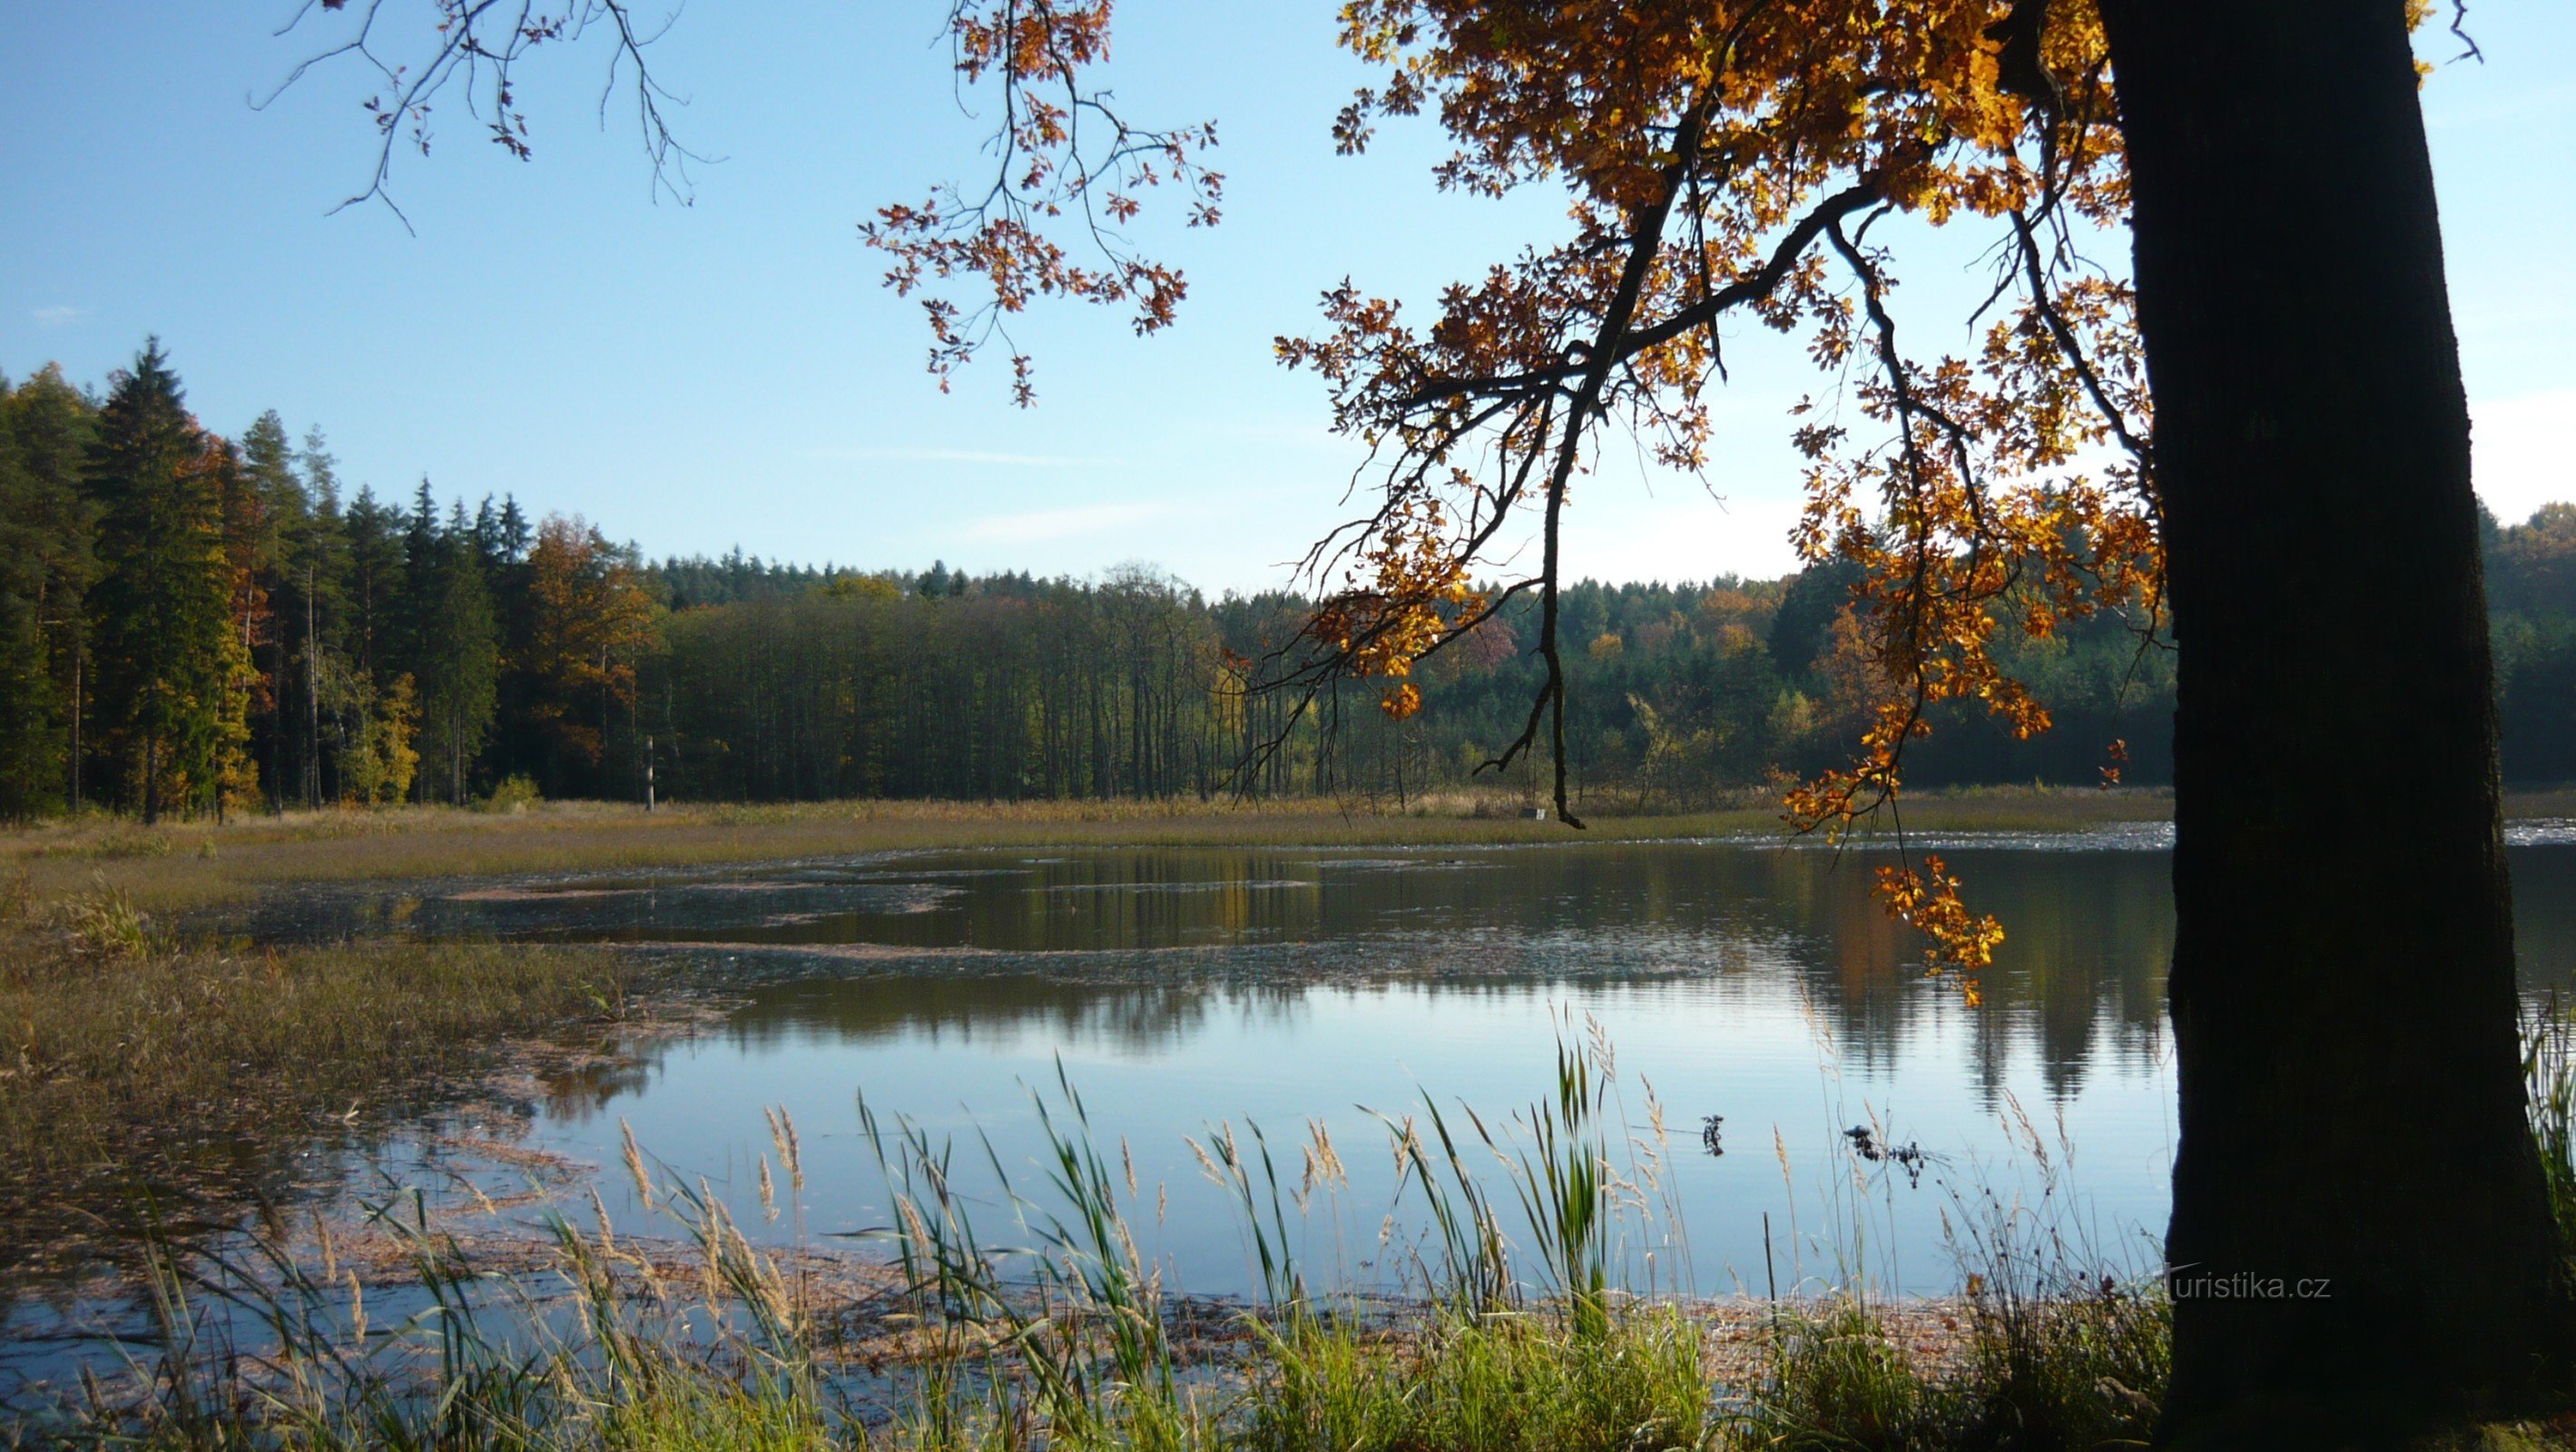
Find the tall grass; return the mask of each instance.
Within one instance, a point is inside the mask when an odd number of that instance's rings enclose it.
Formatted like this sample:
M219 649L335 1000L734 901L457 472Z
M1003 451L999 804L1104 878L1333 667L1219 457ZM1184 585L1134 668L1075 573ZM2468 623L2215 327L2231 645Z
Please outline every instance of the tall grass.
M2527 1013L2523 1027L2524 1069L2528 1122L2539 1154L2562 1245L2576 1256L2576 1012L2553 996Z
M206 1449L610 1449L813 1449L836 1445L839 1431L813 1371L809 1336L778 1266L751 1246L714 1201L675 1184L667 1201L693 1236L701 1259L693 1268L659 1264L620 1245L603 1218L595 1234L550 1216L545 1276L513 1276L480 1268L416 1195L374 1208L369 1227L392 1237L406 1263L409 1312L391 1324L372 1323L357 1278L295 1256L280 1238L252 1237L234 1250L154 1248L147 1277L161 1354L115 1378L85 1377L73 1398L18 1423L19 1442L81 1448Z
M1551 1092L1503 1120L1424 1101L1416 1115L1383 1117L1406 1203L1430 1222L1393 1293L1368 1294L1299 1262L1289 1211L1339 1193L1338 1150L1313 1126L1294 1175L1258 1128L1214 1127L1204 1164L1232 1198L1263 1289L1206 1336L1207 1307L1177 1302L1133 1228L1153 1193L1111 1154L1068 1075L1032 1097L1045 1144L1032 1179L978 1138L965 1146L859 1105L886 1187L891 1310L854 1324L792 1255L758 1248L712 1192L628 1151L642 1201L680 1229L675 1247L552 1216L544 1243L512 1263L483 1263L413 1195L372 1214L407 1266L399 1285L362 1286L319 1249L271 1237L154 1254L159 1354L96 1380L24 1432L74 1447L396 1449L881 1449L885 1452L1430 1452L1646 1452L1764 1447L2094 1447L2138 1432L2161 1387L2161 1302L2129 1286L2077 1276L2078 1246L1997 1198L1956 1241L1975 1266L1954 1357L1928 1366L1900 1351L1881 1312L1859 1298L1772 1309L1755 1380L1726 1388L1711 1379L1709 1325L1696 1304L1670 1294L1673 1260L1643 1254L1685 1238L1660 1207L1660 1114L1630 1135L1606 1042L1568 1035ZM795 1125L777 1112L769 1130L792 1199L804 1186ZM777 1187L764 1156L758 1183L771 1214Z
M1901 1337L1898 1316L1860 1280L1824 1298L1777 1309L1765 1345L1766 1373L1736 1414L1745 1444L1813 1452L1933 1452L1937 1449L2010 1449L2030 1452L2146 1445L2170 1374L2170 1317L2155 1247L2141 1239L2123 1245L2099 1243L2067 1184L2072 1149L2061 1125L2053 1144L2007 1094L2003 1118L2028 1181L1953 1183L1943 1169L1945 1248L1963 1293L1938 1307L1930 1352L1918 1345L1926 1328L1919 1313Z
M576 948L358 943L280 950L173 945L121 889L101 885L50 906L23 893L0 898L0 1258L24 1264L83 1216L122 1203L133 1185L156 1184L165 1197L217 1201L259 1194L269 1171L324 1132L342 1135L425 1105L438 1086L490 1063L494 1041L618 1017L638 970L609 951Z

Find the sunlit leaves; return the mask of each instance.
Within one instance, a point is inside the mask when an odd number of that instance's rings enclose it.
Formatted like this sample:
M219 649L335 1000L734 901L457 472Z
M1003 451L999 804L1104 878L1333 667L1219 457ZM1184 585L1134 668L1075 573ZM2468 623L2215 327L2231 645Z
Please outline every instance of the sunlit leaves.
M1668 466L1698 468L1713 443L1702 394L1721 367L1719 323L1733 312L1795 336L1828 382L1824 406L1801 406L1792 435L1808 461L1808 500L1794 540L1807 561L1857 563L1862 579L1839 646L1861 728L1853 762L1787 794L1794 824L1841 833L1895 801L1904 751L1944 702L1982 707L2024 736L2050 728L2048 708L1997 659L2003 632L2042 636L2110 611L2150 638L2160 621L2161 560L2144 432L2147 401L2126 280L2084 259L2076 238L2124 221L2127 193L2098 21L2080 0L2042 8L1959 0L1753 0L1740 4L1582 0L1540 7L1472 0L1353 0L1342 9L1344 46L1382 71L1336 122L1341 146L1361 149L1379 120L1435 112L1454 145L1439 183L1491 195L1542 182L1570 193L1569 237L1444 291L1427 323L1347 283L1325 297L1323 335L1280 342L1282 361L1317 372L1332 392L1337 426L1381 450L1386 502L1342 548L1378 568L1368 598L1381 619L1430 610L1469 573L1504 565L1517 539L1498 528L1515 510L1544 503L1548 527L1603 424L1626 428ZM1995 296L1977 349L1919 358L1897 343L1892 259L1869 235L1887 213L1994 230ZM1938 867L1895 870L1885 883L1889 908L1931 936L1935 960L1971 973L1989 961L2001 928L1967 911ZM1340 663L1357 674L1390 675L1403 634L1392 630ZM1559 564L1551 547L1538 573L1499 587L1552 590ZM1446 522L1445 552L1424 549L1424 520Z
M1613 427L1674 469L1702 468L1717 443L1704 395L1723 374L1724 327L1738 315L1798 339L1824 384L1788 425L1806 460L1808 498L1794 541L1807 561L1857 564L1861 581L1837 641L1846 716L1862 723L1852 762L1787 794L1793 823L1842 834L1896 799L1904 750L1949 702L1993 712L2018 736L2049 729L2049 710L1996 654L2008 633L2043 639L2088 616L2116 615L2151 649L2161 622L2161 557L2143 375L2127 278L2088 258L2086 240L2125 224L2128 190L2101 27L2087 0L1346 0L1341 44L1378 73L1334 122L1336 145L1358 152L1386 120L1434 114L1452 145L1436 182L1487 196L1540 184L1566 196L1566 233L1444 290L1424 317L1349 280L1325 294L1321 332L1277 343L1279 359L1324 381L1339 431L1369 446L1380 470L1373 499L1306 559L1326 598L1294 653L1263 664L1268 683L1314 694L1340 678L1380 682L1391 714L1418 708L1413 662L1472 634L1499 600L1536 593L1547 684L1497 766L1563 732L1563 685L1553 604L1563 569L1558 518ZM1139 301L1139 330L1162 326L1177 279L1103 238L1154 180L1213 190L1187 163L1201 133L1141 135L1108 117L1107 162L1087 161L1074 127L1092 105L1075 74L1105 54L1108 6L986 0L951 12L960 72L970 84L998 77L1007 103L999 175L984 195L885 211L869 236L899 259L888 279L900 292L971 272L991 288L975 313L932 299L933 368L944 373L1038 295ZM1927 356L1898 343L1893 258L1872 230L1898 214L1990 236L1994 289L1968 348ZM1960 905L1956 882L1934 869L1888 878L1889 906L1932 937L1936 960L1971 973L1988 962L2001 930ZM1102 262L1081 264L1047 235L1078 206Z
M1884 866L1877 869L1878 889L1889 914L1923 932L1935 946L1931 958L1935 971L1946 965L1966 973L1962 986L1967 1002L1973 1007L1981 1000L1974 973L1991 965L1993 952L2006 938L2003 928L1994 916L1971 914L1959 894L1960 880L1949 874L1941 856L1926 856L1921 868Z

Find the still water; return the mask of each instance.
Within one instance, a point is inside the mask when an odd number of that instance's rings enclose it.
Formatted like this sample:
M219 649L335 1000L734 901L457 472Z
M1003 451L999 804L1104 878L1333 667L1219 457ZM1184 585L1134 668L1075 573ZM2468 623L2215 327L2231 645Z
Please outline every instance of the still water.
M1242 1294L1257 1284L1236 1216L1189 1146L1228 1125L1246 1148L1257 1124L1292 1192L1316 1124L1332 1138L1350 1183L1287 1213L1316 1279L1386 1282L1423 1226L1399 1203L1382 1115L1473 1109L1495 1132L1553 1087L1558 1042L1596 1032L1614 1047L1629 1134L1665 1140L1657 1198L1676 1205L1685 1234L1655 1241L1657 1277L1711 1293L1810 1290L1863 1273L1887 1291L1938 1293L1956 1284L1941 1221L1989 1194L2030 1204L2143 1270L2165 1216L2175 1083L2161 997L2171 934L2167 830L2145 825L2077 835L1916 840L1942 854L2011 933L1976 1005L1919 972L1919 946L1873 900L1870 855L1748 841L1386 851L1287 849L919 852L640 877L325 890L262 903L233 926L269 939L362 932L622 943L688 955L740 1002L711 1033L638 1046L628 1068L549 1084L527 1144L589 1163L620 1226L649 1221L619 1167L623 1126L671 1175L710 1186L756 1236L824 1241L886 1224L886 1192L859 1126L859 1101L949 1138L996 1241L1017 1231L985 1156L1042 1204L1044 1145L1031 1096L1071 1082L1112 1165L1133 1162L1138 1239L1191 1292ZM2536 995L2576 980L2576 830L2519 826L2513 850L2526 985ZM803 1142L802 1213L764 1218L757 1191L770 1106L786 1108ZM1880 1143L1919 1146L1929 1159L1920 1179L1852 1152L1862 1126ZM1710 1115L1723 1116L1720 1155L1701 1141Z

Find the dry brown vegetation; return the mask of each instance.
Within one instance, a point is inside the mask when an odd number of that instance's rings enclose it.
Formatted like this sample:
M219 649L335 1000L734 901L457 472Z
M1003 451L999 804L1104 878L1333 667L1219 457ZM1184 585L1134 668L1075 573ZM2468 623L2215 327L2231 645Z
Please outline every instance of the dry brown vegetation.
M1589 831L1518 818L1518 795L1457 793L1412 799L1403 810L1315 799L1237 803L1188 800L990 803L872 801L752 806L683 805L650 814L620 803L548 803L517 813L483 813L431 807L317 812L145 828L105 818L0 833L0 871L23 871L37 897L63 899L100 886L121 891L146 912L196 906L286 882L474 876L711 865L881 851L1008 846L1378 845L1560 842L1764 834L1783 830L1776 801L1758 791L1723 809L1685 814L1620 812L1587 803ZM2074 830L2110 822L2165 819L2171 802L2165 793L1990 788L1908 801L1904 822L1918 830Z
M147 1213L186 1219L286 1191L297 1152L370 1135L495 1067L506 1041L533 1034L565 1034L621 1016L637 980L632 961L595 949L365 943L277 950L165 942L128 896L103 886L49 902L18 879L0 926L0 1214L0 1269L69 1265L103 1233Z

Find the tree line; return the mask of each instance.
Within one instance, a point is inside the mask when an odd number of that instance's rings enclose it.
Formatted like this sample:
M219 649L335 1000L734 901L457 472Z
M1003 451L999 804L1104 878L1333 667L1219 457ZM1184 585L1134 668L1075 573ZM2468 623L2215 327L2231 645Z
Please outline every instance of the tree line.
M321 432L294 440L273 410L229 440L189 415L180 381L156 341L97 393L49 368L0 388L0 808L14 821L91 806L155 817L411 800L463 804L503 791L619 798L730 800L926 797L993 799L1342 794L1395 802L1470 783L1517 731L1539 682L1533 602L1517 601L1419 667L1422 711L1394 721L1363 691L1304 700L1261 688L1265 663L1307 617L1311 602L1286 592L1208 597L1152 569L1126 567L1094 580L810 567L729 554L648 561L579 518L530 519L514 498L441 501L425 479L406 501L344 490ZM1842 761L1872 710L1874 666L1840 566L1772 581L1569 585L1558 602L1571 686L1566 754L1576 789L1686 806ZM2027 738L1969 706L1945 706L1906 760L1910 783L2169 781L2174 653L2133 620L2103 613L2041 637L1999 632L2004 665L2048 703L2055 729ZM2508 777L2526 781L2576 780L2576 505L2485 531Z
M74 386L53 366L16 385L0 378L0 790L0 814L14 819L97 806L143 816L466 798L511 775L540 774L563 793L615 793L610 745L633 703L638 663L655 647L660 610L641 562L579 519L551 517L533 526L513 500L439 504L425 479L408 506L362 487L344 500L335 462L318 429L295 442L273 410L230 439L205 428L187 409L181 382L156 339L101 394Z

